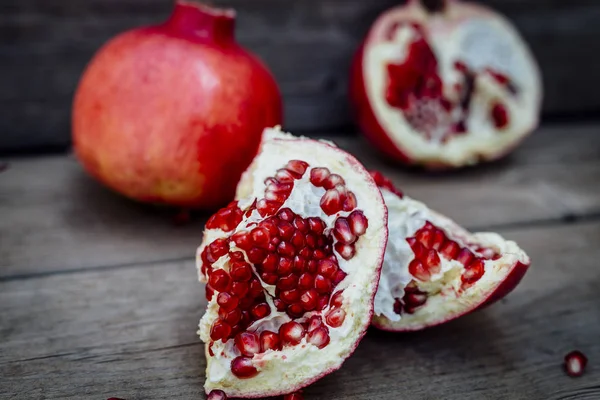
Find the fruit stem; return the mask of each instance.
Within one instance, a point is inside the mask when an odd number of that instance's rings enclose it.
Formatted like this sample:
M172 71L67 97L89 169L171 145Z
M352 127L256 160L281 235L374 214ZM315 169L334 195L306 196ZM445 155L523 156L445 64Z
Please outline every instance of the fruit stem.
M416 3L418 4L430 13L439 13L443 12L449 2L454 0L410 0L411 3Z
M167 21L166 25L184 35L193 37L202 40L209 40L217 42L225 42L234 40L235 21L235 11L231 9L221 9L208 6L199 2L187 0L176 0L173 12Z

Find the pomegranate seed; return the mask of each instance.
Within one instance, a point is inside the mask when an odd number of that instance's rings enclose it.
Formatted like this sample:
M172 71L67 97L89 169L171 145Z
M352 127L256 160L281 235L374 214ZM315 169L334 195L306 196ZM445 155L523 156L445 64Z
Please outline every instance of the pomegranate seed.
M299 255L305 259L309 259L312 255L312 251L310 248L306 247L299 252L298 251L298 255Z
M288 315L292 317L293 318L298 318L302 316L303 315L305 311L302 305L298 303L296 303L288 306L286 311Z
M492 105L491 112L491 116L493 121L496 128L501 129L505 128L508 124L508 111L504 104L497 102Z
M283 400L304 400L304 396L303 395L300 391L285 395L283 398Z
M250 234L252 241L254 245L259 247L266 248L268 245L270 241L270 236L269 231L265 228L259 227L257 227L252 230Z
M267 272L274 272L277 270L279 262L279 256L276 254L271 253L266 256L266 257L262 263L262 271Z
M310 227L311 231L317 235L321 235L324 232L325 226L324 222L319 218L317 217L310 217L307 219Z
M473 253L468 249L467 248L463 248L458 254L456 258L456 260L465 266L469 265L473 259L474 257Z
M255 247L250 249L247 253L248 259L251 263L255 264L259 264L260 263L265 259L266 255L265 251L262 249Z
M307 221L298 216L294 218L293 224L295 228L296 228L302 233L306 234L309 230L310 229L309 225Z
M236 324L240 321L242 314L240 309L235 308L235 309L229 311L224 314L222 318L224 322L225 322L230 326L232 326Z
M286 308L286 304L280 299L274 299L273 301L275 306L278 311L283 312Z
M415 253L415 258L419 258L420 259L426 257L428 251L420 242L415 239L414 241L410 241L414 243L411 246L411 250L412 248L414 255Z
M440 254L444 255L447 259L455 259L458 254L460 250L459 246L456 242L452 241L448 241L441 247Z
M243 310L247 310L251 308L254 304L255 302L253 297L249 296L248 297L240 298L238 308L242 309Z
M355 209L357 205L357 201L356 197L353 192L349 191L346 192L346 197L343 203L342 207L343 211L351 211Z
M317 272L318 264L316 260L309 260L307 264L307 271L314 274L315 273Z
M242 313L241 324L246 325L247 325L250 323L251 319L250 315L248 311L242 311Z
M277 248L277 252L282 256L290 257L292 258L295 256L296 250L293 245L287 242L282 241L278 246Z
M321 208L326 215L332 215L342 210L342 201L339 190L334 189L330 189L325 192L320 201Z
M418 279L422 281L426 281L430 279L430 274L428 270L424 267L422 262L418 259L414 259L410 262L409 267L409 271L411 275Z
M282 221L291 222L292 222L295 217L295 215L292 210L286 207L280 210L277 215Z
M484 261L480 259L476 259L469 265L461 277L462 281L467 284L471 284L479 280L483 275L485 271L484 266Z
M440 250L446 239L446 237L444 233L439 229L435 229L433 235L433 237L431 243L431 249L436 250Z
M261 319L265 317L270 314L271 311L269 305L266 303L260 303L256 305L251 309L251 314L253 315L256 320Z
M223 391L219 390L212 390L207 397L207 400L227 400L227 396L226 395Z
M281 342L284 346L287 345L296 345L301 341L305 334L305 330L303 326L297 322L291 321L281 325L279 329L279 334Z
M333 232L336 239L340 242L346 244L352 244L356 240L356 236L353 233L351 229L347 219L343 217L339 217L335 222L334 226L334 230Z
M235 252L230 252L229 254L232 261L244 261L244 257L242 252L238 251L233 251Z
M309 164L303 161L299 160L291 160L286 164L286 169L292 173L296 179L300 179L306 171L307 168Z
M296 289L292 289L290 290L286 290L281 292L279 296L280 299L285 303L289 305L294 303L298 300L300 296L300 292Z
M273 273L262 273L261 275L261 279L267 284L271 285L275 285L277 283L279 276Z
M332 296L331 301L331 307L333 308L337 308L342 306L343 302L343 298L342 291L338 291Z
M330 172L327 168L321 167L317 167L319 168L313 168L310 173L310 181L314 186L318 187L322 187L324 184L325 180L329 177L330 173Z
M257 297L263 294L263 289L261 284L258 279L254 278L253 278L250 283L249 292L252 297Z
M323 293L328 293L330 292L332 288L332 284L330 280L319 274L315 276L314 281L314 287L318 293L325 294Z
M303 273L300 277L298 281L298 288L301 289L308 289L312 288L315 281L315 279L311 274L307 273Z
M324 326L320 326L309 332L307 337L307 341L320 349L323 348L329 344L330 338L328 333L328 329Z
M336 174L331 174L325 179L323 183L323 187L327 190L332 189L338 185L345 185L345 181L344 180L340 175Z
M302 256L298 255L294 258L293 263L293 268L294 272L298 273L302 273L305 269L307 264L307 262Z
M368 227L368 220L364 215L362 211L356 210L351 213L348 217L349 222L351 231L356 235L359 236L363 235L366 231Z
M425 248L429 248L431 245L433 238L433 232L430 230L425 230L421 229L415 236L415 237Z
M278 169L276 172L275 177L279 182L286 183L293 182L295 178L293 174L289 171L286 169L281 168L283 169Z
M335 327L340 327L343 323L345 319L346 314L344 310L341 308L334 308L328 312L325 318L325 322L330 326Z
M418 293L406 293L404 297L403 298L405 304L413 308L423 305L427 300L427 294L420 292L416 292Z
M298 276L294 274L289 275L279 279L277 282L277 288L282 291L289 290L294 288L297 287L299 278L298 277Z
M384 188L395 194L401 198L403 198L403 193L398 189L394 185L391 180L390 180L378 171L369 171L372 177L378 187Z
M205 292L206 298L208 301L211 301L214 294L214 290L207 285L205 288Z
M235 281L240 282L245 281L249 281L252 276L252 271L251 266L244 262L236 262L232 264L231 274L231 278Z
M270 200L264 199L262 199L257 202L257 209L260 215L263 217L270 215L272 215L278 210L282 203L277 201Z
M218 269L213 271L209 278L209 283L212 288L216 290L221 292L226 290L229 286L230 282L230 278L227 272L221 269Z
M422 259L423 264L427 268L429 272L433 274L435 273L439 273L441 270L441 264L440 266L441 261L436 251L434 250L429 250L426 254Z
M268 350L280 350L280 339L278 334L274 332L265 330L261 333L260 337L260 341L261 351L264 352Z
M341 270L338 270L334 278L333 277L333 282L332 282L334 286L338 284L342 281L344 280L347 275L345 272L340 269Z
M286 221L280 221L279 225L278 226L279 236L280 234L282 240L289 241L292 237L295 232L295 229L291 223Z
M312 255L313 259L318 260L324 259L326 256L327 255L324 250L319 249L315 249Z
M221 308L227 311L231 311L232 309L236 308L239 302L238 298L234 296L233 296L226 292L223 292L219 294L217 298L217 302Z
M286 276L290 274L292 272L293 268L293 263L291 259L289 258L282 257L279 261L279 266L278 264L277 271L278 275L282 276Z
M248 293L249 288L249 284L246 282L233 282L232 285L231 290L231 294L236 296L240 298L244 296Z
M231 326L224 322L219 320L217 320L212 324L210 335L211 339L215 341L220 339L224 339L228 338L231 332Z
M586 356L581 352L576 350L570 352L565 356L564 361L564 367L567 374L571 377L577 377L582 376L585 370L588 360Z
M345 244L337 242L334 247L336 251L340 254L340 256L346 260L350 260L355 254L355 249L353 245L352 245Z
M338 270L338 266L335 263L328 259L324 259L326 260L320 260L318 265L318 272L323 276L330 279L334 277Z
M242 379L252 378L258 374L258 370L254 366L251 359L246 357L240 356L231 361L231 370L234 375L239 378Z
M329 299L328 295L323 295L319 296L317 307L316 309L319 311L323 310L328 304L329 300Z
M243 356L252 357L255 353L260 353L260 348L259 337L255 333L247 332L243 332L235 336L234 343Z
M244 250L249 250L252 246L249 233L247 232L236 232L232 237L232 239L236 245L238 247Z
M316 307L318 303L318 295L317 291L313 289L310 289L306 291L300 296L300 301L305 311L311 311L316 308Z

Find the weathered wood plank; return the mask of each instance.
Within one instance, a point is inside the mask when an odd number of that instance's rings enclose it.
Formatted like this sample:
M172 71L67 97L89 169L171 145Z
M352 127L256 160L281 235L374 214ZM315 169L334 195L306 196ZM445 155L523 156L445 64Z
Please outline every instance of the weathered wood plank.
M66 145L69 141L69 114L72 94L84 66L101 44L116 34L134 26L150 24L167 18L171 6L170 2L155 0L94 0L83 2L76 1L6 0L0 6L0 74L5 80L0 96L0 103L8 117L0 119L0 150L39 145ZM362 1L358 0L297 0L284 2L276 0L247 1L243 0L218 0L213 4L234 7L239 11L238 35L240 42L256 52L271 68L279 81L285 98L287 127L296 130L317 130L345 127L351 123L346 97L348 72L351 58L371 23L383 10L398 4L397 0ZM544 111L549 114L592 112L600 109L600 94L588 88L600 86L600 76L595 69L595 54L600 54L599 29L595 22L600 18L600 4L587 0L565 1L547 0L483 0L511 18L529 42L542 67L545 84Z
M417 334L397 335L371 330L352 357L341 370L318 382L306 391L309 399L531 399L598 398L600 394L600 341L600 298L597 294L600 276L596 261L600 256L600 222L539 228L524 228L502 232L508 237L517 240L531 255L534 265L518 289L501 303L449 324ZM96 399L117 396L129 399L201 398L205 359L194 330L205 303L202 286L196 282L192 261L138 266L106 271L91 271L0 282L0 390L1 398L60 399ZM578 379L568 378L561 369L563 355L574 348L584 351L591 361L586 374Z
M187 227L174 227L171 222L171 211L137 204L121 198L106 190L86 176L73 158L61 156L13 160L9 169L0 176L0 276L57 270L155 261L191 256L200 241L205 216L200 216ZM482 227L594 214L600 212L600 139L597 125L578 127L567 126L543 129L535 135L509 160L493 165L452 174L432 175L410 171L384 163L379 155L363 142L353 139L335 138L341 146L352 151L370 168L379 169L390 175L408 194L425 202L470 227Z

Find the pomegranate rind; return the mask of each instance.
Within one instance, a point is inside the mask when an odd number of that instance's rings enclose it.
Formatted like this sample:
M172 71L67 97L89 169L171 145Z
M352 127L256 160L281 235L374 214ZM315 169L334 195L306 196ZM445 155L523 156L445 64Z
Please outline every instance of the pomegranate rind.
M503 239L499 234L486 232L471 234L450 219L430 209L426 205L407 196L401 198L386 189L381 188L389 213L389 227L390 235L379 287L375 302L375 311L372 323L374 327L387 331L401 332L406 331L416 331L445 323L487 306L504 297L516 287L525 274L530 264L530 258L515 242ZM461 287L460 274L461 268L446 271L440 281L440 287L428 296L426 303L411 314L407 313L399 315L391 311L392 286L397 285L390 280L398 280L397 276L403 272L407 279L401 282L405 284L414 279L407 270L408 263L414 258L414 254L407 245L408 252L402 253L397 248L404 246L407 238L424 225L425 221L429 221L438 228L443 230L449 238L460 243L493 250L500 257L496 259L488 259L484 261L485 271L482 277L471 286ZM404 220L397 221L404 216Z
M535 59L515 28L508 20L490 9L479 5L457 1L448 2L443 13L429 14L418 1L412 1L408 4L388 10L377 19L356 54L351 68L350 95L357 122L366 137L381 151L391 158L406 164L420 165L428 169L450 169L498 159L508 154L529 134L538 126L542 95L541 73ZM421 27L440 64L448 64L460 50L460 25L466 23L485 24L491 28L487 31L501 32L501 40L514 44L512 51L521 60L518 64L520 95L511 97L501 89L500 84L484 74L476 78L474 96L470 103L479 107L500 100L508 106L510 121L508 127L499 132L489 129L486 124L468 128L465 134L455 135L440 143L430 141L410 126L401 111L386 103L383 92L387 81L385 67L388 62L400 62L408 44L406 37L388 38L390 28L404 22L408 24L416 23ZM445 83L452 72L446 66L439 73Z
M206 394L215 389L224 390L229 397L244 398L257 398L281 395L298 391L339 368L354 351L370 324L373 313L373 301L378 285L387 238L387 212L382 195L374 181L359 161L330 142L297 137L282 132L278 129L266 129L258 154L238 184L236 198L241 207L251 204L254 199L264 191L264 180L292 158L308 162L311 167L325 167L343 177L348 187L356 196L358 208L364 212L369 222L368 229L355 244L357 253L352 259L345 261L338 256L338 261L348 275L340 285L344 284L342 308L347 315L339 328L328 326L331 341L322 349L308 343L305 336L299 345L254 355L253 362L260 373L249 379L238 379L228 370L225 365L209 352L210 324L219 315L215 295L209 303L207 310L200 323L199 333L206 346L207 369ZM199 279L203 282L207 281L200 268L202 263L200 255L205 246L225 233L217 229L207 230L198 252ZM286 201L283 207L289 207L296 212L299 204L290 204ZM327 314L328 305L321 314Z

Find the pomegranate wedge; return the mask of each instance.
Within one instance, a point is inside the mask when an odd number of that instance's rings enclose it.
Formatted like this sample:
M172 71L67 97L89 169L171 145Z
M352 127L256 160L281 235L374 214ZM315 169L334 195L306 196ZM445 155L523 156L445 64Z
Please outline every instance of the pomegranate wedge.
M207 369L205 391L222 390L228 397L253 398L293 393L340 367L345 359L351 355L370 323L387 237L387 212L381 193L372 177L355 158L328 142L296 137L269 128L264 134L259 153L239 182L235 201L209 218L197 258L200 280L206 283L207 310L200 322L199 335L206 344Z
M505 240L496 233L470 233L446 217L430 209L424 204L405 196L378 172L372 172L373 177L380 187L389 213L389 236L380 283L375 299L373 325L383 330L396 331L415 331L452 320L498 300L514 289L524 275L530 263L530 259L514 242Z

